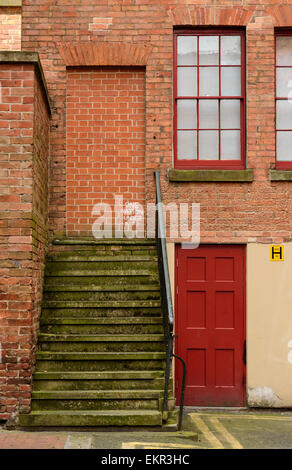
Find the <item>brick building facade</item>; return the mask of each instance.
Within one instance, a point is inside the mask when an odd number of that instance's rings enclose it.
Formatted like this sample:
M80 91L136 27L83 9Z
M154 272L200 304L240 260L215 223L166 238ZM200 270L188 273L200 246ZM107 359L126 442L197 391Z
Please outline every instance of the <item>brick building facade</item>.
M0 0L0 75L2 95L0 110L1 193L0 198L1 223L0 234L1 260L0 300L1 308L0 340L2 345L2 362L0 366L0 419L6 420L30 409L31 382L41 301L45 253L55 237L90 236L93 219L92 208L99 202L113 203L113 195L122 194L125 200L144 204L155 200L154 170L161 170L162 198L164 203L200 203L200 243L205 246L242 245L245 250L246 268L243 282L244 304L247 327L243 327L247 346L246 394L245 405L292 407L290 349L292 336L290 315L291 299L289 282L292 272L290 265L292 229L290 148L283 160L277 157L275 141L276 129L276 34L289 34L292 30L292 2L222 0L215 3L207 0L123 0L111 1L77 0L73 1L27 0L13 2ZM213 167L200 164L175 165L178 154L176 127L177 77L174 39L181 33L194 38L200 30L203 35L226 37L239 31L246 49L241 58L241 67L245 66L241 84L244 95L244 111L241 117L241 137L242 165ZM177 280L180 275L176 268L177 247L183 239L168 240L169 263L178 322ZM270 262L270 244L284 245L285 257L283 264Z

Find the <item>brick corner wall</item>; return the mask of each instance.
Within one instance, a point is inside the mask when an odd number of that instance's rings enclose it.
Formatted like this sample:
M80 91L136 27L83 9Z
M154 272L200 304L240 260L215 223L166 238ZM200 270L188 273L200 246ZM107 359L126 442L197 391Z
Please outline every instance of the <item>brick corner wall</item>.
M21 62L21 52L16 55L0 53L0 78L2 93L2 100L0 104L0 155L1 159L0 180L0 316L0 340L1 346L0 369L0 420L14 421L18 411L24 412L30 409L31 378L33 368L37 326L39 315L45 252L48 244L47 221L48 207L48 168L49 124L50 114L45 93L34 63ZM10 61L4 63L5 58Z

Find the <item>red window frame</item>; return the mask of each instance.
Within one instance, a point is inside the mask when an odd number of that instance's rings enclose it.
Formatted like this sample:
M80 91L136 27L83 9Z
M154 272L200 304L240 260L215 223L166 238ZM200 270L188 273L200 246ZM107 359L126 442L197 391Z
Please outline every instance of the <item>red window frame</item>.
M275 75L274 76L274 82L275 90L274 88L275 96L275 163L276 169L283 170L292 170L292 154L291 157L291 161L277 161L277 135L278 131L292 131L292 122L291 125L291 129L277 129L277 100L287 100L292 98L290 97L277 97L277 68L292 68L292 66L277 66L277 38L282 36L292 36L292 30L290 29L280 28L282 29L275 29L274 40L275 41L274 46L274 61L275 65L274 70Z
M174 30L174 167L178 169L245 169L246 130L245 115L246 87L245 71L246 69L245 52L245 30L242 28L222 28L218 29L210 28L205 28L197 29L180 29ZM241 68L241 96L225 96L221 95L215 96L187 96L179 97L177 93L177 61L177 36L202 36L208 36L212 35L217 36L241 36L241 65L236 65ZM193 130L198 131L199 114L198 113L199 101L203 99L215 99L219 100L219 126L218 130L219 134L219 139L218 160L199 160L198 158L193 160L185 159L177 159L177 103L178 99L197 99L197 128ZM220 160L220 154L221 150L220 145L220 102L224 99L236 99L240 100L240 144L241 158L236 160ZM219 68L219 90L221 93L221 58L220 43L221 39L219 39L219 64L215 66ZM197 54L197 63L195 67L199 68L199 54ZM199 91L199 74L197 74L197 88Z

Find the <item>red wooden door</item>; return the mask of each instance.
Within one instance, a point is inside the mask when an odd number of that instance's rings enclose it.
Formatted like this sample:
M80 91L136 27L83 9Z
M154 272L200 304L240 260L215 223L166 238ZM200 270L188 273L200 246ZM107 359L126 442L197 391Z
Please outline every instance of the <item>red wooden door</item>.
M243 406L245 402L245 247L237 245L203 245L195 249L184 249L178 246L176 253L177 257L176 280L177 285L176 306L176 353L185 360L187 367L187 372L185 396L185 405L192 406ZM176 377L176 394L178 402L180 398L181 374L181 365L176 361L175 373Z

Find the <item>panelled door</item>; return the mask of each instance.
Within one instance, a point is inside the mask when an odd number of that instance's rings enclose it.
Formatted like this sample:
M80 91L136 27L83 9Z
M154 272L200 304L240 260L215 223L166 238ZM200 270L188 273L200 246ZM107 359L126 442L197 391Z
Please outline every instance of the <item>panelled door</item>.
M187 249L177 246L176 253L176 340L176 353L185 360L187 367L187 372L185 396L185 406L244 406L245 400L245 247L240 245L202 245L195 249ZM176 389L176 396L179 403L181 389L181 365L176 361L175 373Z

